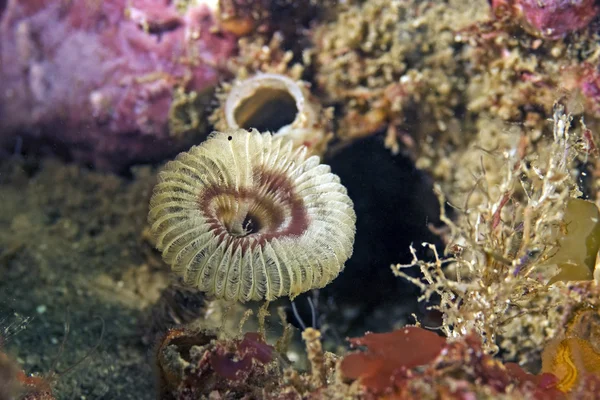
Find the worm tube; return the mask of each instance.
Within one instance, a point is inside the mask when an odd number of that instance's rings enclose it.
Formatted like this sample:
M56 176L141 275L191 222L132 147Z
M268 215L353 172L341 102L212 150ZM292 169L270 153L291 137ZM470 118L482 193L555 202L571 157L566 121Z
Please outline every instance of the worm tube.
M230 85L224 85L221 106L214 112L213 119L216 127L221 130L232 129L256 129L262 132L268 131L281 136L287 136L292 139L295 145L306 145L312 154L322 154L325 149L326 143L330 137L328 110L323 110L318 102L311 95L306 83L281 74L271 73L259 73L249 78L236 80Z

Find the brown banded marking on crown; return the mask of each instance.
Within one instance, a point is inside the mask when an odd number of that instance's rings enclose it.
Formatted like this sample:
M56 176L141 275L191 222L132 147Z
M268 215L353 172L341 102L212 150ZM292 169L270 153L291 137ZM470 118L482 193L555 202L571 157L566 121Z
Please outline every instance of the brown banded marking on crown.
M299 236L305 232L308 226L307 214L304 203L295 192L291 181L281 173L265 171L261 168L257 168L253 175L256 177L256 187L251 189L245 188L238 190L232 187L208 187L199 197L199 207L206 217L209 224L215 234L224 237L228 235L236 239L237 244L241 246L243 251L247 250L248 246L264 245L265 242L276 237ZM232 219L236 222L235 211L216 207L211 205L219 196L235 198L238 203L245 203L247 207L247 214L242 217L240 225L234 226Z

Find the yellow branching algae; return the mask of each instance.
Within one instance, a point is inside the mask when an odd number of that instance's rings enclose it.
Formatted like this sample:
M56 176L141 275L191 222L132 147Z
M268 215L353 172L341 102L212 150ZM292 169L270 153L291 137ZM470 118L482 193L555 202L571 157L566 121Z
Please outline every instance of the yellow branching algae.
M325 286L337 276L352 253L356 218L352 202L338 177L330 172L330 167L321 163L316 156L308 157L306 147L295 148L289 140L266 133L241 129L224 133L216 132L200 146L196 146L169 162L161 173L150 204L149 220L156 244L164 259L184 281L218 298L242 301L266 299L271 300L281 296L293 297L308 290Z
M564 336L565 322L574 309L583 305L596 308L599 304L598 286L591 278L598 248L597 224L598 212L594 204L578 198L582 195L577 182L578 144L582 139L581 131L559 103L554 107L553 132L534 141L528 135L531 131L521 126L501 131L483 130L468 149L455 152L449 167L452 185L436 186L441 203L441 217L448 229L444 231L447 244L444 256L439 256L434 246L429 245L436 259L429 262L419 260L413 248L414 259L411 265L419 265L423 279L417 279L402 270L410 265L396 265L392 270L398 275L416 284L423 291L422 302L439 295L439 308L443 318L442 330L448 337L458 337L473 332L480 334L486 350L493 353L501 350L504 358L527 364L539 360L541 349L552 339ZM445 213L447 204L456 210L456 218L452 221Z

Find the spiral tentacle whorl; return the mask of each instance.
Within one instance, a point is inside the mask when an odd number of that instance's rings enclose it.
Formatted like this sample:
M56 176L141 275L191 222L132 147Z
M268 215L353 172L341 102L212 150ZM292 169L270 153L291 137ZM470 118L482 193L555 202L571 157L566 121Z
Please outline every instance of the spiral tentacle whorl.
M243 301L264 299L271 300L281 296L293 297L308 290L325 286L337 276L352 253L356 218L352 203L338 177L330 172L329 166L320 163L317 156L308 157L304 147L294 149L290 140L255 131L236 130L224 133L215 132L206 142L181 154L161 172L150 203L149 223L163 258L188 283L218 298Z

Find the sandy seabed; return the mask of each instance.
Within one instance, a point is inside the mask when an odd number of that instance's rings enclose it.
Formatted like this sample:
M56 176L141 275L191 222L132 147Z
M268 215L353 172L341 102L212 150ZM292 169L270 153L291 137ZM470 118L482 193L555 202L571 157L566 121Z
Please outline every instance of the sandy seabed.
M54 393L58 398L155 399L152 345L143 342L145 307L156 298L166 281L164 272L147 265L140 243L146 217L149 194L154 182L154 175L149 167L135 170L132 179L92 172L52 160L33 165L25 160L14 158L0 162L0 315L5 326L27 320L7 341L5 350L18 361L25 372L54 378ZM66 323L69 327L68 337L64 340ZM87 355L98 344L98 349Z

